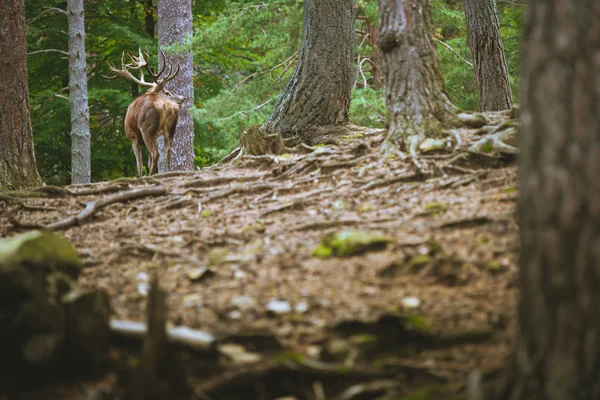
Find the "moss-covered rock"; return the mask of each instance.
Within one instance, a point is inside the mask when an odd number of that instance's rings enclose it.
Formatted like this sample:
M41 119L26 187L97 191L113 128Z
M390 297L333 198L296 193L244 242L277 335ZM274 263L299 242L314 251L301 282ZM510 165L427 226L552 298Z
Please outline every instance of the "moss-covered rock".
M340 256L339 257L354 255L362 253L367 251L385 248L387 244L393 242L393 238L385 236L380 233L376 232L353 230L347 230L334 234L326 235L322 240L321 244L313 250L313 255L320 257Z
M99 360L106 359L108 347L109 317L109 299L106 293L99 291L74 296L76 281L83 266L76 251L67 240L50 231L34 231L0 241L0 355L0 382L9 370L13 376L29 377L35 371L43 370L45 375L65 371L90 372L88 367L101 365Z

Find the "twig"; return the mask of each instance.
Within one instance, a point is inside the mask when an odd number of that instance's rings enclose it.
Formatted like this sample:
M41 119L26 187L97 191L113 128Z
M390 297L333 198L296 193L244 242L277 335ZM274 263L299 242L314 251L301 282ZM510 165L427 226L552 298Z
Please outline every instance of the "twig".
M27 25L30 25L37 20L46 14L52 13L56 13L57 12L66 15L68 15L67 11L59 8L53 7L48 7L38 15L28 21Z
M237 116L238 115L256 111L261 108L268 104L271 100L270 98L263 103L249 110L242 110L235 113L227 117L222 118L218 118L218 120L228 120Z
M41 49L43 50L31 51L33 52L28 52L27 55L33 55L41 53L47 53L54 52L68 56L70 54L67 52L62 50L56 49Z
M229 93L230 94L234 92L238 87L242 85L253 77L263 75L267 73L272 72L278 68L284 65L286 66L284 70L276 80L277 81L281 77L293 62L289 62L298 56L298 51L291 56L282 62L271 68L269 70L256 72L249 75L241 81L234 86Z
M459 53L446 43L434 37L433 36L434 41L435 41L448 49L452 52L460 59L463 61L472 68L473 68L473 64L461 56Z
M40 224L36 224L19 221L11 217L10 220L15 227L27 229L38 228L42 228L54 230L63 229L85 223L93 216L95 212L108 205L129 200L147 196L158 196L166 193L166 188L163 186L157 186L148 188L135 189L110 195L93 202L88 203L85 209L78 214L48 225Z

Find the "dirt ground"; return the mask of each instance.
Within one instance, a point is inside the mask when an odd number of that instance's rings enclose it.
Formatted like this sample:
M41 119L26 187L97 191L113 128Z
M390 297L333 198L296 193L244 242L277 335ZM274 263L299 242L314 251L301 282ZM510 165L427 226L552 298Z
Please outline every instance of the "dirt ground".
M175 173L65 188L63 192L43 191L22 199L22 205L0 207L0 237L9 237L24 229L14 225L50 224L78 214L89 203L131 189L165 187L164 193L113 203L95 211L89 220L58 231L72 242L87 266L79 281L83 287L100 287L110 292L115 319L143 321L150 275L158 270L162 287L168 292L169 322L218 335L269 332L284 348L309 359L332 361L351 368L370 358L363 349L368 337L355 334L368 332L382 342L389 333L376 322L385 316L404 315L431 340L418 339L405 345L410 350L393 354L407 366L427 372L449 382L462 384L472 370L492 371L500 367L512 346L517 304L518 230L514 217L518 185L515 162L490 156L489 160L454 162L456 153L422 156L432 175L421 175L410 160L381 154L380 145L384 135L379 131L367 131L302 154L250 157L235 165L216 166L191 173ZM389 243L360 249L352 256L317 257L313 253L325 236L347 232L376 233ZM293 398L311 398L295 393Z

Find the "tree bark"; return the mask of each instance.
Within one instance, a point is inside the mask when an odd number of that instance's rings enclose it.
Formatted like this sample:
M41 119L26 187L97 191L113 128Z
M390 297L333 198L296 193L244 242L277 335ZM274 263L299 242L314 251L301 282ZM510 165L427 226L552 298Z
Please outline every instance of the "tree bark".
M354 12L352 0L306 0L304 6L304 26L298 60L293 76L276 103L274 109L262 128L268 134L280 133L285 139L297 135L300 140L306 143L312 142L316 127L338 126L349 122L349 111L354 72L353 68Z
M521 296L515 357L511 360L503 390L489 398L517 400L579 400L600 398L600 199L600 4L597 0L529 0L524 35L521 110L522 132L520 136L520 180L519 225L521 230L520 273Z
M435 47L432 41L432 21L429 0L379 0L380 28L378 43L382 53L384 74L386 82L386 98L388 135L386 140L387 144L402 147L408 144L411 148L427 137L440 137L447 128L458 125L455 108L446 94Z
M467 25L467 42L473 56L473 66L478 87L480 111L496 111L510 109L512 105L512 97L503 45L500 32L495 0L464 0L464 6Z
M41 182L37 171L34 153L30 113L27 66L26 30L24 0L0 0L0 7L3 11L0 17L0 183L0 189L16 189L28 186L35 186Z
M69 97L71 108L71 184L86 184L91 182L91 161L89 115L87 85L84 13L83 0L67 0L67 10L69 30Z
M190 46L193 34L191 0L158 0L158 28L159 46L167 55L168 60L174 65L179 64L181 68L180 72L173 80L168 82L166 86L169 91L184 96L186 100L179 110L178 124L172 150L171 171L181 171L194 170L194 129L191 111L194 99L193 78L193 58ZM159 172L164 172L166 165L163 136L160 136L159 143L160 158L159 163Z

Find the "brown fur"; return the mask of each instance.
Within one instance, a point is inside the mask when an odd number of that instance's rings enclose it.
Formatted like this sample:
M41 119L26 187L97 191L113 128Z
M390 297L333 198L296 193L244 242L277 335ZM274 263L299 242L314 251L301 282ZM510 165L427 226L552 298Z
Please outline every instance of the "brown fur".
M177 125L179 107L178 103L162 93L148 93L138 97L134 101L128 108L125 120L125 131L127 136L132 142L132 147L136 157L138 176L142 177L143 163L141 148L142 142L149 150L148 170L148 174L152 176L156 171L159 155L157 143L157 138L164 135L167 166L167 171L170 170L171 154L171 148Z

